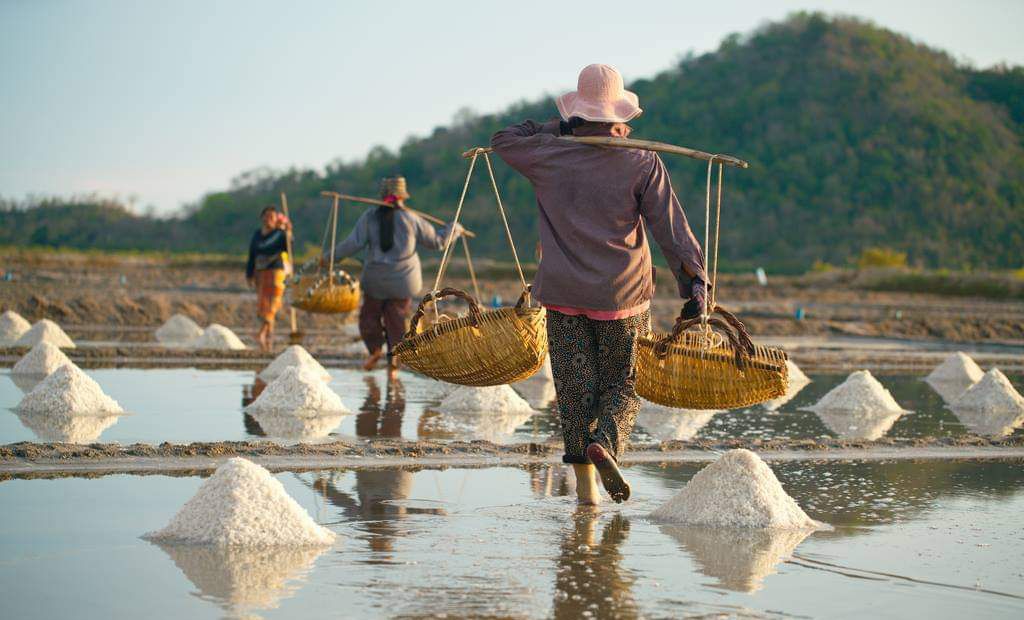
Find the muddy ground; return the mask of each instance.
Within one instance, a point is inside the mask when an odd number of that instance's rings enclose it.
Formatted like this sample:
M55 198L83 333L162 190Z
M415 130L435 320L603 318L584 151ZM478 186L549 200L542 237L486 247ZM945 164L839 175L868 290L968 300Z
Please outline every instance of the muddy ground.
M30 320L49 318L62 324L73 336L90 340L149 341L154 328L178 311L204 324L217 322L228 326L250 341L255 329L255 295L246 288L242 266L229 263L198 264L168 259L54 253L0 258L0 271L10 274L10 280L0 281L0 310L14 309ZM814 274L794 277L772 277L768 286L758 286L752 276L722 276L720 283L720 302L741 316L755 336L856 336L1024 345L1024 302L938 296L920 293L880 292L859 288L855 274ZM521 288L516 278L506 270L489 269L484 261L481 267L481 296L487 304L498 294L507 304L515 301ZM355 319L350 315L315 315L299 312L299 326L314 344L331 345L340 326ZM668 329L681 304L672 295L674 289L667 270L661 269L653 312L656 329ZM459 264L452 265L447 283L471 291L470 284ZM282 332L289 330L286 311L280 314ZM430 280L434 268L426 261L425 280ZM794 318L798 307L805 311L802 321Z

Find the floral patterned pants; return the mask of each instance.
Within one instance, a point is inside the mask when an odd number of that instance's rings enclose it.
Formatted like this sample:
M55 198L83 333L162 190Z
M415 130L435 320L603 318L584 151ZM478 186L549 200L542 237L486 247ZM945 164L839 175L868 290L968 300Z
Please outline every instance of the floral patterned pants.
M593 442L601 443L616 459L624 451L641 403L635 391L636 376L635 371L637 337L646 332L649 321L649 311L624 319L604 321L563 314L549 309L547 313L547 327L552 368L565 449L563 461L567 463L588 463L585 453L586 446Z

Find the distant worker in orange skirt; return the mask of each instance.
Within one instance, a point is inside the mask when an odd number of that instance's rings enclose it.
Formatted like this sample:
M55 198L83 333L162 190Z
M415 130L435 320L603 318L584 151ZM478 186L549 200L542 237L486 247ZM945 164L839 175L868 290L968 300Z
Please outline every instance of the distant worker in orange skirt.
M291 230L291 222L273 206L267 206L261 212L261 227L254 232L250 242L246 273L247 283L257 291L257 314L261 322L257 338L262 351L270 351L272 347L275 318L282 305L287 270L290 266L290 258L287 253L287 238Z
M380 197L394 207L380 206L366 210L356 223L349 236L335 247L335 256L344 258L365 249L365 256L361 280L363 302L359 316L359 331L369 355L363 369L372 370L384 355L384 344L388 346L389 373L393 376L398 368L390 353L403 337L413 298L420 295L422 284L421 263L416 249L421 245L433 250L442 250L451 230L451 224L438 230L425 220L404 208L404 201L410 197L404 176L382 179ZM455 224L455 236L462 234L462 225Z

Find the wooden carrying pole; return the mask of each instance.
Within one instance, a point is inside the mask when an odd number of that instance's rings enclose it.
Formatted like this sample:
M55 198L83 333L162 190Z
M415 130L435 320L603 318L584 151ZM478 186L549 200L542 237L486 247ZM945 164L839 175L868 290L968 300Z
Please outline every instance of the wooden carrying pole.
M382 200L349 195L330 191L322 191L321 195L335 198L335 201L339 199L362 203L395 208L395 205ZM432 215L407 207L403 208L433 223L443 226L448 224L448 223ZM466 237L475 238L476 235L469 230L463 229L463 233Z
M637 149L675 154L705 161L710 161L744 169L749 167L748 162L729 155L715 154L660 142L623 138L592 136L561 136L560 139L568 141L596 146ZM463 153L462 157L467 159L480 154L494 152L491 147L476 147Z
M294 267L296 258L293 252L293 243L291 230L286 235L287 253ZM295 307L290 307L290 325L292 334L297 333L297 316ZM288 207L287 198L285 192L280 192L281 203L284 215L291 221Z

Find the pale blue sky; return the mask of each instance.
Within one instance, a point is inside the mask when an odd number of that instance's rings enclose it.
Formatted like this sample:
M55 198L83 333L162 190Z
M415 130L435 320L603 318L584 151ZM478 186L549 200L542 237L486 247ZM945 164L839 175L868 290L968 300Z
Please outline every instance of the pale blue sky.
M349 160L363 156L374 144L397 146L409 135L424 135L466 105L482 113L497 110L514 101L570 89L580 68L593 61L614 64L629 79L654 75L686 52L713 50L727 33L747 31L800 9L859 15L984 67L1000 61L1024 65L1024 0L929 1L889 0L774 2L751 0L568 3L517 1L266 2L262 1L0 0L0 197L95 192L128 197L167 213L229 183L234 175L257 166L318 168L338 157Z

